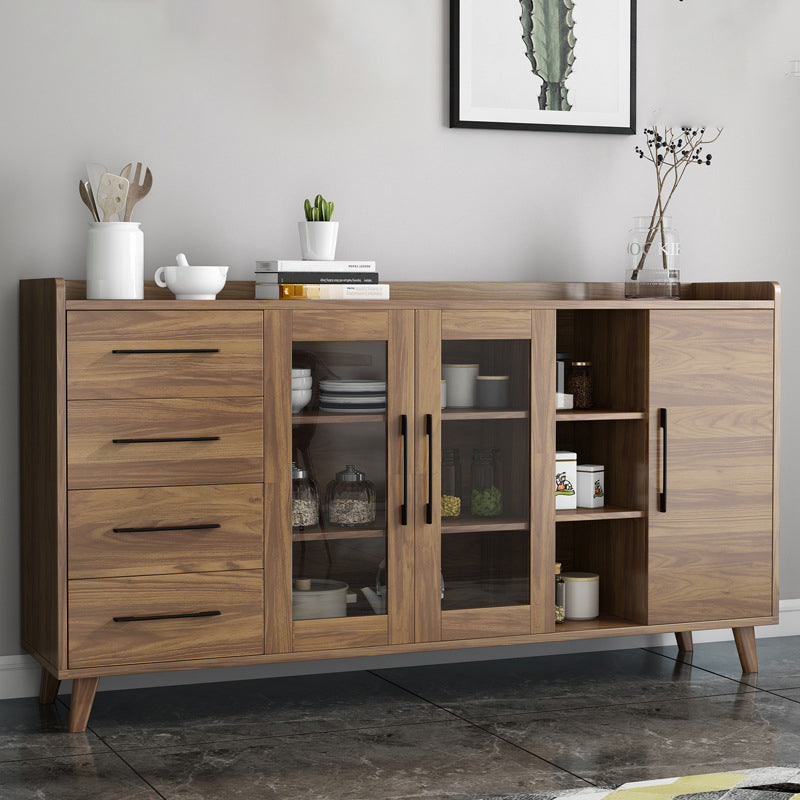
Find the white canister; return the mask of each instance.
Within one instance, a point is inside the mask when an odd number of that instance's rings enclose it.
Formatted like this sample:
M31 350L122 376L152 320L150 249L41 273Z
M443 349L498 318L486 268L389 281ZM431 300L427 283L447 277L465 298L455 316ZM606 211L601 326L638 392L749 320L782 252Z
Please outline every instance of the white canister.
M86 268L86 299L144 299L143 243L143 235L138 222L90 222L87 239Z
M583 464L577 466L577 506L585 508L598 508L604 506L604 465Z
M445 379L441 379L441 407L442 409L446 408L447 404L447 382Z
M346 616L346 611L348 584L340 581L325 579L297 579L292 594L292 619L312 619L342 617Z
M576 483L577 453L570 451L556 451L556 460L555 491L556 510L565 509L573 509L577 508Z
M589 572L567 572L562 574L565 586L565 598L564 603L566 619L579 620L586 620L593 619L599 616L599 574Z
M470 408L476 406L476 378L479 372L479 364L443 364L441 377L447 381L447 406L453 408Z

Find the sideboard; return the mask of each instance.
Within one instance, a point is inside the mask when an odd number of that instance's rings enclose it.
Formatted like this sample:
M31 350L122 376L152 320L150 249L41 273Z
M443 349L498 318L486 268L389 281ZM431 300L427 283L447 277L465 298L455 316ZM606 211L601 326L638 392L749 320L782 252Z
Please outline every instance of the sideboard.
M692 649L692 630L732 627L743 670L757 671L754 626L778 622L779 286L773 282L683 284L680 300L625 300L621 283L392 283L390 301L255 301L253 282L230 282L215 301L178 301L148 282L144 301L85 300L85 283L54 278L20 281L22 645L42 664L41 703L54 701L61 679L74 680L68 730L85 730L100 676L671 632L682 650ZM575 451L580 462L605 465L605 504L601 508L554 509L555 451ZM509 398L502 408L441 406L441 364L476 364L482 376L508 376ZM600 575L600 616L555 622L554 567ZM374 486L376 501L370 515L335 518L326 512L325 489L350 464ZM556 353L592 362L594 406L556 411ZM317 483L321 504L304 526L292 520L292 462ZM324 591L310 618L293 618L293 590L343 587L346 604L331 606ZM360 380L377 381L374 404L356 414L329 388ZM471 461L490 452L495 493L490 504L476 502ZM310 404L292 414L291 368L310 369L313 386ZM442 505L442 453L459 471L458 505Z

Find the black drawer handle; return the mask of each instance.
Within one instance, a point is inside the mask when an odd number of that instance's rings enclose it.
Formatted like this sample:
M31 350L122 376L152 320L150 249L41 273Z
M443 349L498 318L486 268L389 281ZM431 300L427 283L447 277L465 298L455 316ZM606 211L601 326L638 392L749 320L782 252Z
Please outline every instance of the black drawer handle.
M202 436L198 437L185 437L151 438L127 438L113 439L112 442L116 444L152 443L188 442L218 441L222 438L219 436Z
M154 532L204 530L221 528L221 524L217 523L210 523L208 524L203 524L176 526L137 527L115 528L112 529L114 533L131 533Z
M113 617L113 622L123 622L146 621L191 618L209 617L218 616L223 612L219 610L184 613L143 616L127 616Z
M112 354L194 354L217 353L221 352L219 348L188 348L184 349L116 349L112 350Z

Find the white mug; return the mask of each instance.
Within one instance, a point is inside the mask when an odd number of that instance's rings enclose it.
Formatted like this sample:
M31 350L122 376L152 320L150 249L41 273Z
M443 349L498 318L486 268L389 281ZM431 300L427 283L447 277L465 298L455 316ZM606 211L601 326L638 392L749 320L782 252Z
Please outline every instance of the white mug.
M225 266L187 266L171 265L164 267L159 267L156 271L154 277L155 283L160 287L170 289L178 300L213 300L225 284L229 267Z

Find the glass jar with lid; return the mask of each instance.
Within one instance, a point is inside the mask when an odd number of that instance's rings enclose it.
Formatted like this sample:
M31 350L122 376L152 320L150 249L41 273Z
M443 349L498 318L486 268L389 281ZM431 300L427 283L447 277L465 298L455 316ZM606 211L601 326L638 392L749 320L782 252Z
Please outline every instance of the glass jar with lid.
M365 473L358 470L355 465L347 465L345 470L338 472L335 479L327 485L325 506L326 520L329 526L339 528L353 528L364 527L374 523L376 518L376 493L374 485L366 479Z
M319 524L319 495L316 483L308 474L306 470L298 467L292 461L292 529L298 531L302 531L315 526Z
M470 511L473 517L494 517L501 516L503 512L503 498L502 494L500 452L495 449L474 449L472 457Z
M458 449L452 448L443 448L442 453L441 476L441 518L455 518L460 516L462 507L461 490L460 458Z
M567 381L567 393L572 394L574 408L579 409L587 409L593 407L593 381L591 365L591 361L572 361Z

